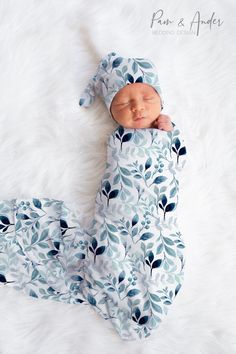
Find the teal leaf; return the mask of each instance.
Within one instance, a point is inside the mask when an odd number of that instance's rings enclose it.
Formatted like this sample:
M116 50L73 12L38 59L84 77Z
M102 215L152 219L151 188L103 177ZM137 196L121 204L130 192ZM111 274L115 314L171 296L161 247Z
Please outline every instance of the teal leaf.
M153 302L151 302L151 307L152 305L153 310L159 313L162 313L162 308L160 306Z
M38 296L31 288L29 295L33 297L38 298Z
M161 253L163 249L163 244L162 243L157 247L156 254L157 254Z
M109 232L108 234L111 241L115 242L115 243L119 244L119 240L117 236Z
M122 63L123 59L122 57L119 57L115 59L112 64L112 68L116 68L117 67Z
M176 255L175 251L171 248L167 246L165 246L165 249L167 253L171 256L175 257Z
M130 187L134 186L133 185L130 179L127 178L122 175L121 178L125 185L126 185Z
M40 200L35 198L33 198L33 203L36 208L41 209L42 205Z
M148 300L144 303L143 310L144 311L145 311L149 309L150 305L150 301Z
M175 187L171 189L170 194L170 198L174 197L176 195L177 189L176 187Z
M140 293L140 290L136 289L131 289L133 290L128 291L127 296L129 297L133 297Z
M38 238L38 234L36 233L34 234L33 235L31 241L31 245L37 242Z
M85 259L85 254L81 253L76 253L75 256L76 257L79 259Z
M109 231L113 232L117 232L117 228L112 224L108 224L107 222L107 227L109 230Z
M154 234L149 232L142 234L141 238L139 239L141 240L145 240L149 239L154 236Z
M141 66L141 67L146 69L151 68L152 68L152 65L148 62L146 62L138 61L139 66Z
M154 181L153 182L153 183L158 184L162 183L163 182L168 178L164 176L159 176L157 177L156 177Z
M152 300L156 302L160 302L161 301L160 297L155 294L151 294L150 292L150 296Z
M122 167L120 169L123 174L127 176L128 176L132 173L126 168Z
M26 214L20 213L18 214L16 214L17 219L24 220L30 219Z
M96 306L96 301L94 297L90 294L88 294L87 299L89 303L93 306Z
M83 278L81 276L77 275L73 275L72 277L71 275L71 279L75 281L83 281Z

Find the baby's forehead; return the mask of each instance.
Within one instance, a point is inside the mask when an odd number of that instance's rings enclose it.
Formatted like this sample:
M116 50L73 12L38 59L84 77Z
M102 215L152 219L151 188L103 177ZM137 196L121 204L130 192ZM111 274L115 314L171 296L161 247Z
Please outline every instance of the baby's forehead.
M139 93L144 94L155 93L157 94L156 90L150 85L142 83L136 83L134 84L129 84L125 86L120 90L119 90L117 94L116 93L117 99L122 98L133 93Z

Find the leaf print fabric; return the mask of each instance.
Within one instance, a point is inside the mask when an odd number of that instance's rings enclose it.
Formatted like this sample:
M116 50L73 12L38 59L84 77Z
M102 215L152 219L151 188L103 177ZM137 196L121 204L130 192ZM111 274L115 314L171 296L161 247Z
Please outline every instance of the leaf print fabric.
M178 129L173 122L174 130L167 132L152 128L138 129L130 129L118 126L107 139L107 159L105 171L96 195L94 217L87 229L78 223L78 215L61 200L46 198L14 199L0 201L0 284L14 288L36 298L46 299L90 306L101 316L112 323L115 329L123 340L133 340L146 338L156 330L183 284L185 257L185 245L177 223L177 211L179 187L178 174L185 165L186 149Z

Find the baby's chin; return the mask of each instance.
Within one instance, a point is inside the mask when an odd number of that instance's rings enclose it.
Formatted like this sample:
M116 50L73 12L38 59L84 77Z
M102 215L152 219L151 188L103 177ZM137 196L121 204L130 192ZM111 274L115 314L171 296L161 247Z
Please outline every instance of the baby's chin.
M151 121L144 118L145 119L142 119L136 120L132 122L130 128L153 128L154 126L154 121Z

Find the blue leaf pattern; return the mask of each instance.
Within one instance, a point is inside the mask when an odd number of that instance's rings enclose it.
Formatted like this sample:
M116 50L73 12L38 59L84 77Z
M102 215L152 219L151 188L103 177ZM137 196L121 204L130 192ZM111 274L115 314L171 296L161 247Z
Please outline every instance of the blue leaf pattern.
M110 321L123 340L135 340L147 337L158 327L180 289L184 278L185 245L177 225L176 209L178 204L178 196L179 188L178 175L185 163L186 148L178 130L173 122L174 131L166 132L152 128L140 129L116 128L109 137L107 143L108 150L106 169L96 196L94 218L86 229L79 223L78 214L67 207L63 201L49 198L16 199L0 201L0 285L10 286L33 297L90 306L105 319ZM120 57L113 62L114 71L120 65ZM137 65L147 68L148 63L140 61ZM136 64L132 64L135 73Z

